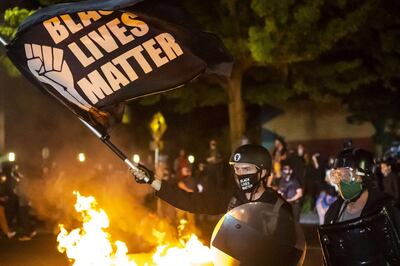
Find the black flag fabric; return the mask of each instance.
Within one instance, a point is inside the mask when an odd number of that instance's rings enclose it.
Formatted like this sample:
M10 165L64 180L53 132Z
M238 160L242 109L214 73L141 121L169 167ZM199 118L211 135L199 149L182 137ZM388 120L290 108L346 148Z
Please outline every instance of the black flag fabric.
M16 36L7 47L7 52L12 61L27 78L48 92L70 108L73 112L104 133L113 122L117 121L125 101L135 98L176 88L188 82L203 73L229 76L232 66L232 60L221 42L215 35L196 30L190 26L181 10L164 4L160 1L120 0L91 0L74 3L59 4L38 10L21 25Z

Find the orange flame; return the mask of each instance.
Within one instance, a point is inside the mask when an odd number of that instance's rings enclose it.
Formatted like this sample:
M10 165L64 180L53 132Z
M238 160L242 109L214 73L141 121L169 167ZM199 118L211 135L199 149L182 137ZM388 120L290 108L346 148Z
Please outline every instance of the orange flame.
M132 257L127 254L128 250L125 243L121 241L115 241L112 245L110 234L105 231L109 226L109 220L107 215L103 209L96 208L97 202L93 196L86 197L82 196L78 192L74 192L77 198L75 209L81 215L83 223L82 228L77 228L68 232L61 223L60 226L60 232L57 237L59 251L66 254L74 266L87 266L91 265L98 266L138 266ZM203 245L195 234L180 237L176 244L160 244L152 256L152 261L143 263L146 266L212 266L212 254L209 248ZM186 223L186 220L181 220L177 230L181 234ZM153 233L161 240L165 234L154 229Z
M179 266L199 266L212 265L212 256L209 248L201 243L196 235L192 234L188 241L181 241L181 246L170 246L166 245L158 246L157 249L152 258L155 265L162 266L172 266L170 265Z
M61 232L57 235L58 249L61 253L65 252L68 258L72 261L74 266L87 266L91 265L102 266L136 266L136 263L127 256L127 248L124 242L118 241L112 244L110 241L110 235L105 231L109 226L109 220L107 215L103 209L96 209L97 202L94 197L85 197L80 195L79 192L74 192L77 198L75 206L76 211L81 214L83 221L83 229L78 228L68 232L63 225L59 225Z

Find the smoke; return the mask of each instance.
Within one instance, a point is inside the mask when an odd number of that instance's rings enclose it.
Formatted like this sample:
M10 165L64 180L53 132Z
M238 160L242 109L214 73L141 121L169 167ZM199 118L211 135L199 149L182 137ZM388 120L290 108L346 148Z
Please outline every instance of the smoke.
M176 239L176 226L177 222L174 216L175 210L170 206L166 208L171 210L172 215L164 215L169 217L161 218L156 213L155 208L160 205L154 197L152 189L144 185L137 185L121 161L113 154L63 106L51 97L46 97L23 78L13 79L0 73L0 80L5 84L13 84L13 88L6 91L6 98L15 101L5 101L7 147L11 147L17 155L18 164L26 177L21 182L19 190L20 196L31 202L32 207L36 215L58 234L58 224L65 224L67 229L71 226L80 226L80 216L74 211L75 197L72 191L78 191L84 196L92 195L96 198L100 208L104 209L109 215L111 234L121 240L125 241L132 250L145 250L159 243L161 239L172 242ZM140 152L134 143L138 136L132 136L132 132L116 126L113 133L119 139L114 139L115 143L125 151L134 151L145 159L148 151ZM76 152L85 152L88 158L84 164L79 164L76 160ZM40 151L45 147L50 150L49 158L45 159ZM47 171L43 177L41 173L36 174L39 168ZM137 123L137 127L147 128L147 124L143 122L143 126Z
M57 233L58 224L63 224L69 229L80 227L80 216L73 210L76 198L72 191L79 191L82 196L94 196L98 203L98 207L104 209L110 218L110 232L114 240L121 240L127 243L131 252L147 252L155 246L167 242L174 243L177 238L177 234L174 217L166 218L160 218L155 211L146 206L156 206L156 200L151 187L144 185L138 185L127 170L109 169L97 165L88 171L86 167L63 164L64 168L69 171L53 170L45 178L25 179L21 182L20 187L21 196L30 201L32 207L39 219L44 221Z
M30 201L35 214L58 234L58 224L65 224L66 228L80 225L80 216L74 211L75 197L72 191L78 191L84 196L92 195L96 198L100 208L106 211L110 220L110 232L113 236L128 243L129 248L136 251L149 249L160 242L160 237L164 236L164 241L173 241L176 237L175 218L161 218L156 215L155 208L149 209L156 204L152 189L144 185L137 185L123 163L67 110L53 99L42 95L30 85L23 80L17 79L15 89L8 92L7 97L16 99L17 105L7 102L6 110L7 130L7 145L15 150L22 173L26 176L20 184L20 195ZM129 134L124 129L117 126L113 129L114 143L130 156L135 152L146 158L148 151L140 152ZM76 159L77 152L84 152L87 156L87 161L80 165ZM46 162L42 156L41 151L43 147L49 147L50 155ZM47 169L44 176L40 173L36 173L38 169ZM3 78L4 83L11 82L7 78ZM155 230L162 233L155 233Z

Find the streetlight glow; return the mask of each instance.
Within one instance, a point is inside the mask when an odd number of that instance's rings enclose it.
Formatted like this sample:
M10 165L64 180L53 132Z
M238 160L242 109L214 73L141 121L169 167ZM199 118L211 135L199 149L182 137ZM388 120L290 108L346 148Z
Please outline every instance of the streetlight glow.
M189 155L188 158L189 163L193 164L195 160L195 157L193 155Z
M137 164L140 162L140 156L138 154L134 154L133 157L133 162Z
M16 159L16 154L14 152L10 152L8 155L8 159L10 162L14 162Z
M86 157L84 153L79 153L78 156L78 161L81 162L85 162L86 161Z

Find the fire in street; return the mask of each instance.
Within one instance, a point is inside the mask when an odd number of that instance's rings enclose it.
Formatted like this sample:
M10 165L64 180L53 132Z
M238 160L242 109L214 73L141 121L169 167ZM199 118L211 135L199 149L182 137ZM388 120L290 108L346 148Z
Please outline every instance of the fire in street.
M109 224L109 220L105 211L97 206L96 198L90 196L86 197L75 191L76 199L75 210L82 216L82 227L73 229L69 231L60 223L60 232L57 237L59 252L66 254L73 266L152 266L212 266L212 254L210 249L202 244L194 233L189 236L183 236L174 244L165 243L158 246L153 254L135 255L137 254L128 254L128 249L125 243L121 241L112 242L111 236L107 231ZM185 224L181 221L181 225Z

